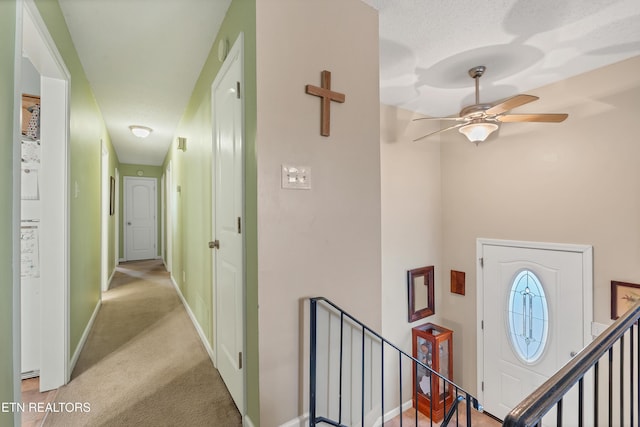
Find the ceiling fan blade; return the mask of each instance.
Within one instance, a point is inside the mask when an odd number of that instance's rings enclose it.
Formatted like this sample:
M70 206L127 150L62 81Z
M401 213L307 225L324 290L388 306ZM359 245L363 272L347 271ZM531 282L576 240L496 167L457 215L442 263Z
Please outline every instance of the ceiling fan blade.
M434 132L430 133L418 138L413 140L415 142L419 141L430 136L443 132L457 128L461 127L467 124L469 122L464 122L466 123L462 123L451 126Z
M429 120L450 121L464 121L469 120L463 117L425 117L421 118L416 118L411 121Z
M510 114L496 117L496 119L502 122L561 122L565 120L568 116L568 114Z
M486 114L495 115L503 113L512 109L539 99L538 97L530 95L523 94L519 94L503 101L486 110Z

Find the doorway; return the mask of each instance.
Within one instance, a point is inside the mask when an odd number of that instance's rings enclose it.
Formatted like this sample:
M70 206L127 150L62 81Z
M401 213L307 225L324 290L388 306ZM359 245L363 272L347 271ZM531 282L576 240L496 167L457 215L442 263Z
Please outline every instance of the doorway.
M241 33L230 51L212 85L213 159L212 183L213 193L213 221L214 241L209 246L216 249L214 254L213 293L215 311L214 322L215 337L214 342L216 365L240 413L245 414L245 387L246 381L243 367L245 363L245 328L244 324L245 312L245 273L244 202L244 125L243 114L244 110L243 85L243 34Z
M157 257L157 219L157 209L156 178L126 177L124 179L124 191L125 201L124 205L125 215L124 221L125 257L127 261L151 259Z
M547 244L480 239L478 243L478 323L481 327L478 338L478 382L480 386L479 395L486 411L502 419L509 411L566 363L591 340L592 302L592 250L591 246Z
M68 316L69 269L68 240L69 219L68 212L68 167L69 85L70 75L34 3L30 1L19 2L21 18L18 28L22 27L21 36L16 38L17 52L28 58L40 76L41 104L39 113L40 121L40 161L48 166L38 171L37 186L40 216L37 231L37 241L31 241L37 245L40 282L48 284L39 289L40 311L38 337L40 352L48 357L39 357L40 391L51 390L67 383L69 379L68 364ZM21 332L22 300L14 303L14 332L18 337ZM17 352L15 365L16 390L20 389L21 354ZM22 75L16 73L16 92L21 92ZM20 207L21 194L16 193L14 203ZM21 135L21 131L16 130L16 140ZM32 187L34 182L30 178L28 185ZM16 93L16 99L20 99L22 94ZM20 281L13 286L20 287ZM18 287L15 294L20 295Z

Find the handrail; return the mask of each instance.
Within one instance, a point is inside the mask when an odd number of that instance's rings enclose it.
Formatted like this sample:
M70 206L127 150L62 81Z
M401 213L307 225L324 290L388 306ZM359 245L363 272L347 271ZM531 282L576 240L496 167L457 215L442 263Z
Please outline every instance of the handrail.
M599 336L582 350L562 368L513 409L505 418L503 426L508 427L527 427L537 425L545 414L549 412L563 397L613 346L640 318L640 301L635 306L611 325Z
M316 355L314 350L317 345L316 327L317 327L316 311L317 303L322 302L339 312L342 320L345 317L356 324L364 332L366 332L377 339L384 345L391 347L399 353L400 358L404 357L408 358L411 362L424 368L432 374L438 377L450 385L456 392L455 402L449 410L446 418L441 426L446 426L453 416L457 411L457 406L460 401L458 395L463 393L466 397L468 422L470 422L471 408L482 411L482 407L474 396L418 359L407 353L386 339L369 327L325 297L315 297L310 299L311 310L310 327L311 331L310 340L310 400L309 405L310 425L314 426L317 423L325 423L336 426L344 426L340 421L336 422L325 417L316 417Z

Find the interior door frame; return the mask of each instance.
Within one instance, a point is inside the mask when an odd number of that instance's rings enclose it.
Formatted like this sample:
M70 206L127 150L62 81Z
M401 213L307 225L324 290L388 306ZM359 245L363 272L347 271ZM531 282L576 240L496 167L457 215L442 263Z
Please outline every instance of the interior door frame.
M215 104L214 100L216 88L227 71L232 65L235 60L240 61L240 67L241 71L238 77L241 90L240 94L241 110L242 154L243 159L245 155L245 130L244 63L244 33L240 32L211 86L212 141L212 165L211 169L212 195L212 240L216 240L216 172L215 168L217 151L215 111ZM243 320L242 331L242 367L242 380L243 408L238 408L244 421L247 417L247 406L246 347L247 336L246 325L246 232L242 232L242 267L243 273L242 288L242 316ZM212 262L212 293L213 323L212 328L214 348L213 355L213 363L217 368L218 352L218 334L216 333L218 321L218 313L216 309L217 283L216 267L217 259L217 254L214 250ZM246 216L245 195L245 182L244 177L245 165L243 160L242 169L242 229L247 230L244 226L244 220Z
M481 325L484 318L484 282L482 258L484 245L496 246L570 252L580 253L582 257L583 275L583 286L584 290L583 297L583 342L587 343L592 340L591 327L593 320L593 247L589 245L554 243L478 238L476 244L476 274L477 292L476 296L477 310L477 346L476 350L477 368L477 387L476 394L480 400L484 402L484 391L481 386L484 379L484 334Z
M48 355L40 361L40 390L44 391L60 387L70 380L69 357L69 184L69 108L71 76L33 0L17 0L16 5L16 36L14 88L15 92L14 143L14 245L13 258L14 272L13 281L14 291L13 308L14 392L17 400L20 396L21 382L21 362L20 337L21 333L20 280L20 245L19 241L20 219L20 143L21 127L19 117L22 87L21 64L22 53L26 52L41 76L41 96L43 100L42 133L50 143L43 145L42 155L51 166L43 170L41 200L43 208L48 214L41 219L40 240L41 272L48 277L48 286L41 289L42 301L47 301L42 311L42 327L41 331L42 353ZM20 415L13 418L16 425L20 424ZM44 103L45 99L51 101L46 109Z

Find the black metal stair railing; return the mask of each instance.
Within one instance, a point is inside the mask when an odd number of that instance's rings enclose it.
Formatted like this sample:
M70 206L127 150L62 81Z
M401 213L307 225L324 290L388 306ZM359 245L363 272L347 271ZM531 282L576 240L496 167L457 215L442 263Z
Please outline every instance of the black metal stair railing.
M457 425L471 426L473 411L483 411L476 398L462 388L402 350L327 299L319 297L310 299L309 427L324 424L335 426L382 426L403 412L404 398L418 400L418 391L416 387L408 393L409 385L405 383L404 375L413 375L414 367L419 367L436 376L446 389L451 391L453 398L452 403L444 407L444 417L441 426L445 427L452 421ZM418 426L418 405L414 405L414 421L407 423L399 416L400 427L413 425ZM459 409L464 401L466 408ZM429 422L431 426L436 425L433 420ZM425 425L423 420L419 425Z
M564 426L639 426L640 393L640 301L572 359L572 360L513 409L505 418L504 427L531 427L544 425ZM628 339L629 345L625 344Z

